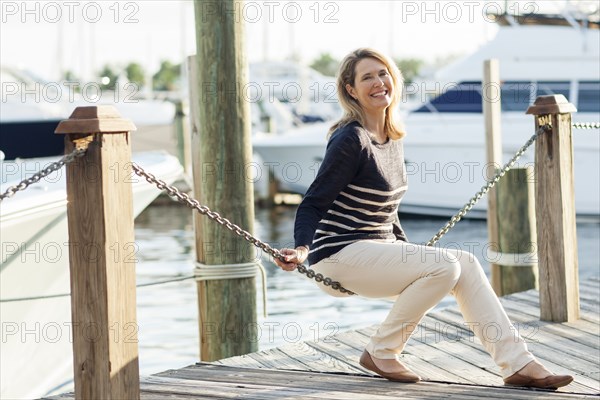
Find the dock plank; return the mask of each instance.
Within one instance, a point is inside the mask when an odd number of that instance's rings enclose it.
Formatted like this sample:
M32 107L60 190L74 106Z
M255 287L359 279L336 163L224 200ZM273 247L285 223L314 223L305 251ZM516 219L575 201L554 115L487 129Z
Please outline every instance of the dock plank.
M533 290L510 295L500 299L512 321L516 324L534 355L556 373L571 373L576 378L573 383L556 391L538 390L503 386L499 370L478 340L465 324L457 305L430 313L423 319L399 358L425 379L417 384L401 384L385 380L360 366L358 360L370 337L377 330L377 325L339 333L320 340L294 343L241 356L233 357L210 363L200 363L176 370L171 370L141 379L141 399L161 400L166 399L269 399L382 400L403 398L454 399L474 400L483 398L503 400L524 399L583 399L600 397L600 326L599 309L600 280L590 279L581 282L581 320L568 323L554 323L539 321L539 294ZM51 399L73 399L73 393L52 397Z
M444 399L450 397L457 399L480 399L485 392L485 398L498 399L533 399L538 398L557 399L592 398L593 396L537 390L526 390L513 388L476 385L451 385L434 382L423 382L416 384L401 384L387 381L381 378L359 376L344 374L338 374L282 371L276 370L262 371L207 364L198 364L177 370L167 371L158 375L164 378L188 379L194 381L208 379L212 382L235 382L239 385L245 387L252 384L269 385L278 388L307 386L321 398L326 399L332 398L371 399L383 398L387 399L408 398L421 398ZM337 396L336 390L342 390L349 397L330 397L329 393L333 392Z
M594 293L600 286L598 281L587 282L582 299L582 319L572 323L557 324L539 321L539 295L534 290L503 297L501 301L510 317L516 324L534 354L551 369L559 373L571 373L577 380L565 390L593 394L600 394L600 374L598 362L600 358L600 340L597 334L599 324L593 311L594 305L587 293ZM466 326L456 305L430 314L424 318L400 358L427 381L469 384L501 385L502 381L497 368L479 341ZM365 374L374 375L358 365L358 358L377 327L372 326L354 331L337 333L328 343L305 342L311 347L336 359L346 372L358 370ZM322 371L341 370L329 363L329 367L321 366ZM314 370L320 366L312 364L307 370ZM282 368L274 363L273 368Z
M424 380L442 382L451 382L477 384L494 384L499 382L491 379L490 376L479 368L457 357L450 356L442 351L439 351L436 346L428 345L425 340L417 336L412 336L403 353L400 359L404 362L412 369L423 371L421 375ZM374 329L362 329L357 331L367 337L374 333Z
M590 370L580 366L584 363L571 355L563 353L559 348L542 343L531 341L524 337L532 353L550 369L558 373L569 373L575 376L575 382L570 385L575 391L579 391L585 393L598 393L600 384L597 379L596 375L599 367L598 364L585 364ZM437 318L442 321L449 324L453 324L458 327L462 325L462 317L458 311L459 310L447 309L442 313L437 313ZM464 345L468 347L472 347L484 349L479 340L473 336L473 340L465 341Z

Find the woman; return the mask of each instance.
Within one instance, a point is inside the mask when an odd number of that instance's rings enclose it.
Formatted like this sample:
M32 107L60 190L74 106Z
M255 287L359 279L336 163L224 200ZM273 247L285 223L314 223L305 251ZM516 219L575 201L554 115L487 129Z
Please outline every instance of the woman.
M417 382L421 378L397 359L414 329L425 314L450 292L455 296L465 319L500 368L506 385L555 388L569 384L574 379L567 375L554 375L536 360L513 328L475 256L463 251L428 247L409 243L398 219L397 208L407 187L402 144L403 130L392 113L400 100L402 77L396 66L381 54L371 49L362 48L350 53L342 62L337 80L338 97L346 114L332 126L325 156L317 175L297 211L295 225L295 249L281 249L286 261L276 260L277 265L289 272L308 259L312 269L339 282L346 288L365 297L397 297L390 313L370 340L360 359L362 366L390 380L402 382ZM499 333L492 340L486 339L484 327L494 324ZM330 287L318 286L332 295L340 295Z

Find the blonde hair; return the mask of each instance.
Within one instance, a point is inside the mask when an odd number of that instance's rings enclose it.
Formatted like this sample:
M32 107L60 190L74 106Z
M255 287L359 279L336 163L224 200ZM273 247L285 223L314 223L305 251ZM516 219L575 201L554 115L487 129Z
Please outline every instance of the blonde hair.
M372 58L384 64L389 71L394 87L392 100L386 111L384 129L388 136L392 139L401 139L406 135L402 124L394 114L394 110L399 103L401 98L403 79L401 72L395 64L384 55L373 49L367 48L359 48L346 56L342 62L339 69L336 83L338 98L341 105L344 111L342 118L331 126L327 135L328 138L338 129L347 125L352 122L357 121L361 126L365 127L365 115L358 101L351 96L346 89L347 83L354 88L356 75L356 67L359 61L366 58Z

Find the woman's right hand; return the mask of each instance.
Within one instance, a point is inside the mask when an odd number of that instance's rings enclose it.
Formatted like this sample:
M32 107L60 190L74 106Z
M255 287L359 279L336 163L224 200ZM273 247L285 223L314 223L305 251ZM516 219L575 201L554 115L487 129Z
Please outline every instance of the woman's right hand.
M302 264L308 256L309 249L305 246L300 246L295 249L282 248L280 252L284 257L285 261L275 258L274 260L275 264L281 268L286 271L292 271L296 269L298 264Z

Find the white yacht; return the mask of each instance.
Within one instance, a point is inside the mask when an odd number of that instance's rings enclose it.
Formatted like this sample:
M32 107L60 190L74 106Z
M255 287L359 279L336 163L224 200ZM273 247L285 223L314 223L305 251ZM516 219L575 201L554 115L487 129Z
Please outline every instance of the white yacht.
M2 330L2 339L0 355L0 399L25 399L38 398L58 390L73 379L72 348L69 271L69 240L67 230L65 172L63 168L2 202L0 210L0 236L1 240L0 265L0 315ZM134 154L133 161L167 182L171 183L182 176L182 168L176 158L161 151ZM0 162L1 172L0 193L31 175L59 158L20 159ZM134 216L139 214L159 195L159 190L142 179L134 176L132 180Z
M495 20L501 25L496 37L473 54L440 70L432 79L444 90L436 98L426 99L404 117L408 136L404 140L409 189L400 206L400 212L448 217L452 215L465 204L468 199L484 185L488 177L485 159L485 137L481 90L484 60L494 58L499 60L501 80L503 157L505 162L534 134L534 117L524 114L527 108L539 95L564 94L579 110L573 114L574 122L600 122L600 31L597 23L583 22L557 15L517 17L498 15ZM303 128L281 135L256 135L253 141L254 149L279 180L282 189L304 193L314 178L325 149L325 136L330 124L324 123ZM576 211L579 218L600 220L600 135L596 132L574 130ZM485 217L486 202L482 201L470 212L471 217ZM522 157L517 166L532 165L534 152L530 150Z
M99 84L92 82L87 83L71 82L51 82L39 77L24 69L1 65L0 70L0 148L8 159L54 156L62 154L64 146L62 135L53 135L54 129L60 121L68 118L74 108L79 106L102 105L114 105L122 115L133 121L138 129L132 139L135 147L139 142L155 138L159 129L169 129L175 116L175 105L169 101L141 98L137 88L132 83L118 81L117 86L120 90L113 91L101 90ZM74 88L81 89L81 93L75 92Z
M248 98L251 102L269 103L276 99L280 102L287 105L303 122L313 122L319 120L329 120L336 117L340 114L340 110L337 99L335 78L326 76L307 66L290 61L272 61L268 62L258 62L249 64L249 80L248 87L249 91Z

